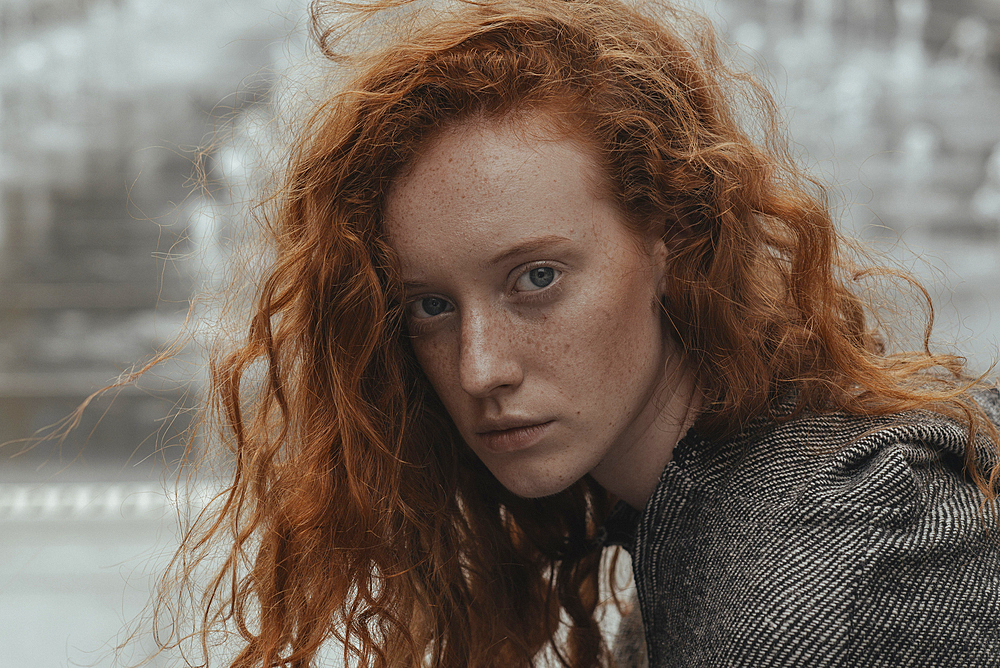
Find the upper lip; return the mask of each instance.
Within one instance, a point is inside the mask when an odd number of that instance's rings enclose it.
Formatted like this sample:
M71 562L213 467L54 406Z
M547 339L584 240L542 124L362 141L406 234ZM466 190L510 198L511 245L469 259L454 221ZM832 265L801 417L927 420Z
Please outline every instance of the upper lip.
M476 433L481 435L487 433L541 425L552 421L546 419L507 417L502 417L495 419L489 419L481 421L477 426Z

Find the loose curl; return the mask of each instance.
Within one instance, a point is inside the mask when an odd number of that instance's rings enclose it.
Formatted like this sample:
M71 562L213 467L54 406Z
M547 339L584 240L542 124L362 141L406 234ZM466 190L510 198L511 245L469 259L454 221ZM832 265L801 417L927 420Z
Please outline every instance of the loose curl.
M362 666L530 666L547 646L566 667L597 666L610 662L596 617L601 554L595 537L614 500L587 476L553 497L523 500L506 491L468 449L413 358L404 329L395 259L385 240L381 208L392 180L442 128L475 116L502 119L543 112L558 130L588 142L602 161L609 189L635 231L664 237L672 252L664 311L707 400L698 427L706 435L725 436L762 413L787 420L781 400L795 396L794 414L808 410L882 414L923 407L957 418L996 444L998 433L967 396L961 358L921 352L888 355L865 302L850 286L858 274L842 247L822 188L797 166L783 143L775 105L760 83L725 66L708 21L659 3L645 13L615 0L460 1L419 11L408 1L331 3L313 6L314 38L345 78L343 88L315 108L293 148L281 186L263 203L276 257L259 288L246 340L211 362L210 396L235 459L230 485L188 536L176 564L190 574L200 549L219 541L230 546L204 600L203 633L233 623L245 642L232 666L307 666L328 638L342 642L345 659ZM997 473L980 462L970 444L966 463L987 499L996 498Z

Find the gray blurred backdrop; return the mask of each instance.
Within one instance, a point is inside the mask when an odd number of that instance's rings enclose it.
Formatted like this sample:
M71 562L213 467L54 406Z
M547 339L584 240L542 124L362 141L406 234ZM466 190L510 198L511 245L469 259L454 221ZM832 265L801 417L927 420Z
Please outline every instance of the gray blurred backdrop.
M303 53L304 0L0 0L0 442L27 438L63 417L94 391L171 339L183 319L189 294L224 246L222 229L240 225L225 189L210 198L190 190L197 147L212 145L205 164L237 178L248 162L241 148L214 133L228 117L237 135L249 133L267 117L266 96L271 77ZM742 58L768 71L806 165L833 186L833 199L846 231L897 259L920 277L938 301L938 337L984 370L995 358L1000 330L1000 0L703 0L702 5L732 42L742 45ZM183 382L192 369L178 365L165 369L152 383L95 403L69 438L24 452L17 442L0 449L0 666L117 665L109 650L149 595L149 578L174 540L174 509L161 484L186 422L166 419L174 407L193 403Z

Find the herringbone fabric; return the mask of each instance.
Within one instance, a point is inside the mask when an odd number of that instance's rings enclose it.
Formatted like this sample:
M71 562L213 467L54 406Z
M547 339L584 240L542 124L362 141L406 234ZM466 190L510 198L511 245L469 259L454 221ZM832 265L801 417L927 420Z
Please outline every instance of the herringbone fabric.
M963 473L964 427L931 413L916 412L875 419L841 414L803 417L778 425L760 420L728 443L710 442L691 430L680 443L642 514L621 505L606 526L612 541L626 545L631 554L651 667L795 667L1000 666L1000 524L979 514L982 496ZM987 410L1000 417L1000 395L986 394Z

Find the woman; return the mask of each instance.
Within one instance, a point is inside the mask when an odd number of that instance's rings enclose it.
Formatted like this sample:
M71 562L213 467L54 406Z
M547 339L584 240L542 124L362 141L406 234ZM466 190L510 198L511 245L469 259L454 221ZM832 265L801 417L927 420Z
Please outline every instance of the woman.
M275 257L260 285L246 339L212 361L212 396L235 461L229 487L189 536L177 563L189 575L206 545L223 543L227 557L204 598L203 636L232 623L244 642L232 666L306 666L329 638L338 638L351 665L527 666L546 655L568 666L606 665L612 660L598 619L603 546L624 544L631 553L650 666L778 666L999 665L1000 560L995 535L997 396L965 377L961 359L925 351L891 354L854 282L862 276L847 260L820 188L795 166L780 143L773 105L759 84L724 67L708 26L668 5L637 10L613 0L512 0L417 7L389 1L313 15L319 45L342 68L342 88L315 109L292 152L282 186L264 203ZM345 39L369 49L346 53ZM759 125L756 139L739 119Z

